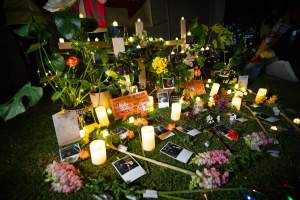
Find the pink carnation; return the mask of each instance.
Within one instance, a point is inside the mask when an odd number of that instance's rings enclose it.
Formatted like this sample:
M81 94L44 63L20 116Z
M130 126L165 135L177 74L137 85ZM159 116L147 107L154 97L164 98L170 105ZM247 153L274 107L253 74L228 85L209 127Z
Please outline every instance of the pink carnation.
M229 172L227 172L227 171L222 174L220 171L213 167L211 168L204 168L202 172L201 172L197 170L196 172L197 176L192 176L192 179L190 185L191 188L198 187L207 189L211 189L219 187L227 183L229 178Z
M229 150L212 150L214 151L209 151L201 153L199 153L192 159L191 163L197 164L199 166L203 165L210 166L218 164L219 165L227 164L230 162L229 158L231 154Z

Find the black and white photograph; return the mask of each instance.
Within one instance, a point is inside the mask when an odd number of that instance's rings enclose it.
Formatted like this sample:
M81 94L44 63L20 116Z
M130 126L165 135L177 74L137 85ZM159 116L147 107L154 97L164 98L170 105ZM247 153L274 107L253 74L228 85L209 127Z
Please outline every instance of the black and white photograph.
M190 151L176 144L169 142L159 151L164 154L181 162L185 163L189 160L193 153L193 152Z
M230 129L228 127L224 125L218 125L214 127L214 130L219 134L226 135Z
M119 128L115 128L113 131L113 133L119 136L121 140L122 139L126 139L127 135L129 130L127 128L121 127L117 127Z
M126 183L129 183L133 181L146 174L145 170L141 167L139 163L132 157L128 155L127 155L122 158L112 163L114 167L118 173Z
M163 88L166 89L170 89L175 87L175 84L174 77L170 77L172 78L162 78L163 84Z
M81 149L78 143L74 144L64 147L60 149L59 150L59 154L62 161L72 161L72 160L74 161L78 159L79 155Z
M161 108L169 107L169 97L168 92L159 92L157 93L158 103L158 107Z
M188 125L183 125L176 127L177 130L181 132L189 135L194 136L198 135L200 132L200 131Z

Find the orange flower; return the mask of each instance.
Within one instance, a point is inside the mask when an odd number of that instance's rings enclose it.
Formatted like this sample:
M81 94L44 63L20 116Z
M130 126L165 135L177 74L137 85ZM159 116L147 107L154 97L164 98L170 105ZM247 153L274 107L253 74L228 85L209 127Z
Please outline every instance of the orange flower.
M79 157L83 160L88 159L90 156L89 151L85 150L81 150L79 154Z
M79 59L78 58L74 56L71 56L67 58L66 61L66 65L70 67L68 68L73 68L73 69L78 65L79 61Z
M167 125L167 129L170 131L172 131L175 127L175 123L170 123Z
M134 132L132 131L128 131L127 136L129 139L133 139L135 136Z

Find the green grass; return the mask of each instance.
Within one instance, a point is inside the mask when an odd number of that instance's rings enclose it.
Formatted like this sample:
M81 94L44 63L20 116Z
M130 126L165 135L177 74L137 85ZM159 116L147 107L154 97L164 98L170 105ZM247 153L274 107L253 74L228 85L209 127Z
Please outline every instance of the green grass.
M45 97L38 105L32 108L27 112L5 123L1 122L1 157L0 173L1 187L0 199L92 199L92 194L86 188L76 193L67 195L51 192L49 184L44 183L44 179L43 174L45 167L55 159L58 160L58 148L51 115L60 110L58 105L52 103ZM273 147L281 151L280 158L276 158L269 156L265 157L245 168L232 174L230 181L225 187L242 187L253 188L263 193L258 199L287 199L285 192L282 186L285 181L291 185L295 185L300 174L300 134L292 132L285 132L277 135L281 144ZM172 190L184 190L188 188L190 177L186 175L164 168L156 166L152 164L147 164L150 168L150 173L142 177L130 185L139 185L144 188L161 190L165 191ZM201 152L214 149L224 149L224 147L217 137L212 138L210 147L206 148L203 144L211 136L207 134L202 134L194 138L180 134L162 142L157 140L155 152L146 153L146 156L167 163L192 170L196 169L194 165L182 164L158 152L167 141L171 141L194 151L195 152ZM299 111L299 104L300 96L298 93L300 87L299 84L291 83L265 76L251 85L255 92L257 87L266 87L270 89L270 92L279 95L281 105ZM122 182L120 178L113 168L111 162L124 155L108 149L108 161L102 166L96 166L92 165L90 160L82 161L76 163L84 177L95 178L104 177L109 180L119 179ZM228 192L223 192L207 193L208 199L243 199L243 192ZM248 123L242 124L233 127L243 135L245 135L259 129L257 125L253 120ZM231 142L224 140L228 145L238 153L244 150L245 146L241 140L238 142ZM128 145L130 151L141 154L138 139L131 141ZM186 120L201 130L205 126L202 120L199 119L195 120ZM185 195L185 199L204 199L203 195L197 193ZM147 163L139 161L145 169ZM168 117L164 122L168 123Z

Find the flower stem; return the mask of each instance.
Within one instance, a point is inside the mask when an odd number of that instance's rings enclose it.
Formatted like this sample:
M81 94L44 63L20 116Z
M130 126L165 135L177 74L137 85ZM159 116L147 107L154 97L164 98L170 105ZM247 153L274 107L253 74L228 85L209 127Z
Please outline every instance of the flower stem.
M192 190L188 190L172 191L162 191L158 193L160 194L164 194L162 195L168 194L166 195L172 194L176 194L193 193L201 193L212 192L221 191L219 192L224 191L235 191L246 190L250 190L247 188L216 188L212 189L204 189Z
M145 158L145 153L143 147L142 146L142 142L141 137L140 128L138 128L137 131L139 135L139 140L142 151L143 158L144 156ZM146 170L148 174L150 172L149 167L146 161Z
M196 173L189 170L188 170L165 163L158 161L133 153L126 151L121 151L117 148L113 146L110 145L109 147L112 148L112 149L120 152L137 158L143 160L157 165L163 167L171 169L191 176L196 176Z
M261 128L264 133L267 134L268 133L260 121L256 116L250 107L245 104L242 105L246 108L247 108L247 109L252 115Z
M177 197L165 194L160 194L159 192L159 196L162 197L167 198L165 199L178 200L188 200L185 198Z

